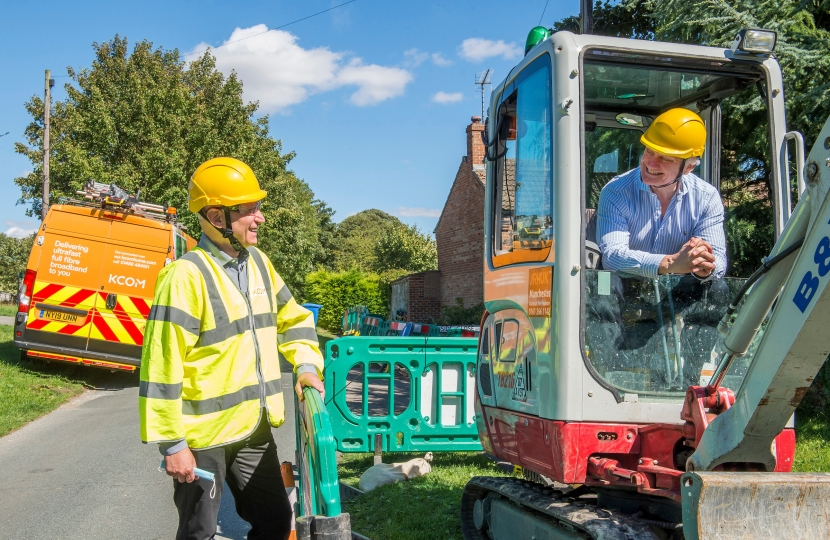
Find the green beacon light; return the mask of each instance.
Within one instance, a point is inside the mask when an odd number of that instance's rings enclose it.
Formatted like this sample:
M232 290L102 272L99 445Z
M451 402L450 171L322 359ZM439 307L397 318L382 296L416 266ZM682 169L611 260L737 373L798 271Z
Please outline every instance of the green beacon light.
M535 46L542 41L550 36L550 31L542 26L535 26L529 33L526 42L525 51L525 55Z

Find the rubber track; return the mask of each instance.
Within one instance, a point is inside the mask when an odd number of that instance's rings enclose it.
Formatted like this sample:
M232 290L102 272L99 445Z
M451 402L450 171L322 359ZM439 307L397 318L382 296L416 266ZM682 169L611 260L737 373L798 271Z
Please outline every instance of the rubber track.
M461 508L462 533L465 540L490 540L488 535L476 529L473 519L473 510L476 500L485 498L488 493L496 493L527 509L532 510L563 524L567 528L575 529L574 539L589 537L595 540L659 540L650 527L627 515L600 508L588 501L571 497L561 491L517 478L475 477L468 482L462 495Z

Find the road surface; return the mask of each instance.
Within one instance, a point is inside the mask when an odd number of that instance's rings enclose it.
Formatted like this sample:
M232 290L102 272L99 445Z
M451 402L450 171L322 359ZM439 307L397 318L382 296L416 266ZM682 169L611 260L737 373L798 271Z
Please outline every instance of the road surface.
M175 536L177 518L172 499L172 479L157 470L161 459L156 445L142 445L139 439L137 402L138 398L138 376L114 373L103 388L88 391L57 410L0 439L0 537L20 539L169 539ZM291 372L283 373L282 381L286 404L286 423L274 432L281 460L294 461L295 444ZM220 539L244 539L250 527L236 515L230 489L225 489L218 519Z

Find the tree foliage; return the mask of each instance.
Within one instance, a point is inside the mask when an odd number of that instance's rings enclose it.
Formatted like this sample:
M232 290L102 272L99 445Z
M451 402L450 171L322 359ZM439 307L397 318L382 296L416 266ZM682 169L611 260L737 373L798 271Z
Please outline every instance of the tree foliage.
M593 10L593 33L599 35L634 38L635 39L654 39L654 21L644 2L640 1L613 4L608 0L596 0ZM580 17L576 15L564 18L554 23L552 29L556 31L570 31L574 33L581 33Z
M3 270L0 274L0 292L16 293L18 289L19 280L18 276L26 270L27 263L34 241L34 234L23 238L16 238L0 233L0 266Z
M142 200L174 205L192 235L199 236L198 218L186 210L188 179L200 163L215 156L237 157L251 166L268 195L262 210L267 222L260 230L260 246L295 293L302 297L303 277L328 256L321 240L332 215L326 204L315 200L311 189L287 168L294 154L282 152L281 142L270 136L268 116L255 117L259 104L242 101L242 83L234 73L226 77L216 69L214 58L208 53L189 64L182 60L177 50L154 49L151 42L140 41L129 51L127 39L117 36L110 41L93 44L94 60L90 68L67 70L72 82L66 84L67 98L52 105L50 139L50 195L53 202L72 196L90 179L106 183L113 182L133 193L140 190ZM32 161L33 172L15 180L22 190L21 203L29 205L28 214L40 215L43 144L43 100L35 95L25 106L33 120L25 131L25 143L16 143L15 150Z
M374 269L380 272L397 269L404 270L414 273L437 269L437 251L436 242L426 234L422 234L415 225L408 227L404 225L389 228L382 233L374 248Z
M375 209L368 209L346 218L337 225L332 237L333 243L332 250L333 254L331 268L340 271L347 271L353 269L368 270L376 267L375 246L386 231L396 227L404 227L403 223L397 218L385 212Z
M317 325L333 333L341 333L341 318L345 310L352 306L362 305L367 307L371 313L386 314L389 296L384 294L380 276L355 270L340 272L330 272L323 269L309 274L306 278L306 293L308 301L322 305Z

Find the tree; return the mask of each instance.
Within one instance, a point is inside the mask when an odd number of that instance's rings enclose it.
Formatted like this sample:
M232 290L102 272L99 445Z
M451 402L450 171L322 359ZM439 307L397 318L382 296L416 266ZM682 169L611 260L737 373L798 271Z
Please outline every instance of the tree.
M27 261L34 242L34 234L23 238L16 238L0 233L0 267L4 268L0 275L0 292L14 293L18 293L18 276L26 270Z
M374 269L379 272L390 270L399 269L414 273L437 269L437 250L435 241L427 235L420 232L415 225L408 227L404 225L398 225L384 231L375 246L374 251Z
M338 224L333 235L333 268L340 271L355 269L365 270L377 267L375 257L375 246L380 239L384 232L394 227L404 227L403 223L397 218L377 209L369 209L348 217Z
M593 10L593 34L620 37L627 37L637 39L654 39L654 21L649 11L642 0L613 4L608 0L596 0ZM569 16L554 23L552 28L553 32L566 30L575 33L581 33L580 16Z
M111 41L93 44L94 58L91 68L67 70L72 82L66 84L67 100L55 103L51 115L50 199L55 202L72 197L90 179L106 183L113 182L133 193L140 191L141 199L175 206L191 234L199 236L198 218L186 210L188 179L200 163L215 156L237 157L251 166L268 196L262 209L267 221L260 231L260 246L295 293L301 296L303 279L325 256L318 233L321 222L325 219L324 204L315 207L313 191L287 168L295 153L282 153L282 143L269 135L268 115L255 118L259 104L242 101L242 83L233 72L228 78L218 71L209 52L188 65L175 50L154 49L149 41L138 42L129 54L127 39L117 36ZM34 171L15 180L22 190L20 203L29 205L28 214L40 215L42 166L43 100L35 95L25 106L33 120L25 132L26 142L16 144L14 150L30 159Z
M345 310L351 307L359 305L366 306L370 312L385 315L388 308L389 297L383 286L378 275L354 270L334 273L322 269L309 274L306 278L306 289L309 301L322 305L317 325L334 333L339 333L341 328L341 318Z

